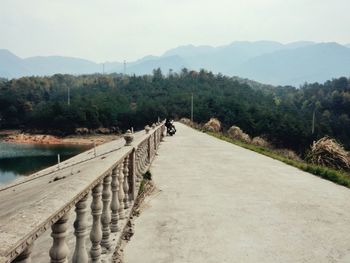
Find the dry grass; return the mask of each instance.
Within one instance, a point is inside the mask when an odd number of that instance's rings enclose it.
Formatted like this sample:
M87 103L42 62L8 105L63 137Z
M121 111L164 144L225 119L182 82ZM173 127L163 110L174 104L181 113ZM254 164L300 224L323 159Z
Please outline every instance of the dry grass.
M313 143L313 144L307 158L311 163L328 167L339 169L350 170L350 160L349 153L342 147L343 146L334 140L328 137L325 137Z
M179 122L184 124L188 126L196 129L200 129L202 128L200 124L193 122L189 119L187 118L181 118L179 121Z
M205 131L214 132L220 132L221 128L221 123L218 119L214 118L212 118L205 124L204 124L203 128Z
M230 138L237 140L244 141L242 142L250 143L251 141L251 139L249 135L245 133L237 126L231 126L229 130L228 129L228 134Z
M190 119L186 118L182 118L178 121L184 124L192 127L193 123Z
M257 136L258 137L254 137L251 141L252 144L258 146L271 148L272 147L270 143L268 141L261 137Z
M291 160L299 161L303 161L302 160L294 151L287 149L275 149L274 152L276 152L276 153L285 157Z
M285 157L286 156L282 155L274 150L268 148L246 143L244 142L227 137L219 133L213 133L209 132L208 134L220 139L237 145L256 152L270 157L283 162L289 165L291 165L304 171L308 172L325 179L344 186L350 188L350 178L349 173L345 172L345 171L313 164L308 163L304 161L300 161Z

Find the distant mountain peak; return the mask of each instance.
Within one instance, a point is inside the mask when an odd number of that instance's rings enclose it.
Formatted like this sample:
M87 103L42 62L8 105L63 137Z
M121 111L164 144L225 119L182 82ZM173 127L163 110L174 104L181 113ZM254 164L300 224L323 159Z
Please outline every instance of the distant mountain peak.
M284 44L275 41L262 40L258 41L236 41L229 44L215 47L206 45L183 45L169 50L160 56L147 56L135 61L129 61L126 65L126 73L139 75L146 74L152 74L153 69L160 68L165 73L171 70L175 72L185 67L191 70L198 70L202 69L231 76L237 76L254 80L264 83L276 85L299 85L303 83L316 81L321 82L337 77L350 75L350 45L341 45L335 42L316 43L309 41L300 41ZM39 56L23 59L4 49L0 49L0 77L11 78L34 75L43 76L57 73L78 74L90 74L103 71L109 73L115 72L119 73L124 72L124 63L116 62L107 62L102 64L79 58L59 56Z

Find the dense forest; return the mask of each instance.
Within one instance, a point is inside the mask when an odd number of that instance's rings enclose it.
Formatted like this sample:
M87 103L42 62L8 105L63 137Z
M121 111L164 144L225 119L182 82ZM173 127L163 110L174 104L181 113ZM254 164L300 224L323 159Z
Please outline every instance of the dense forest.
M322 84L306 84L299 88L286 86L282 87L265 86L258 83L211 73L204 70L197 72L184 69L179 73L169 72L166 77L159 69L154 71L153 75L137 76L125 76L117 74L72 76L59 74L49 77L26 77L10 80L0 79L0 128L39 129L52 132L71 133L78 127L96 128L101 127L117 127L123 130L129 127L141 128L147 123L153 122L158 118L169 117L173 118L190 117L190 100L192 92L194 97L194 118L196 122L204 123L211 117L215 117L222 121L225 128L236 125L252 136L263 135L277 146L290 148L302 153L313 140L328 135L337 139L350 149L350 80L346 78L335 79ZM312 133L313 115L315 127ZM70 100L68 104L68 89Z

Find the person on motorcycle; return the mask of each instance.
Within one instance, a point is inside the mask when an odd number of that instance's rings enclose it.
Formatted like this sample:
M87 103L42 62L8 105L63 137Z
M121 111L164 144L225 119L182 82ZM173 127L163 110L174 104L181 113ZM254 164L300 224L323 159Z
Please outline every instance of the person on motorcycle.
M167 129L167 135L173 136L176 132L175 126L172 123L169 118L167 118L165 124L165 125Z

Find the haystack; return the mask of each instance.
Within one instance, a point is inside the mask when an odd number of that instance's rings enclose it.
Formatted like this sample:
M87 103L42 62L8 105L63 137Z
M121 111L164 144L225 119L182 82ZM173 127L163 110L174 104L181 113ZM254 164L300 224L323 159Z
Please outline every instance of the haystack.
M218 119L214 118L211 118L203 127L204 130L212 132L219 132L221 129L221 123Z
M308 155L308 160L313 163L319 165L336 168L337 169L341 169L350 170L350 160L349 153L338 143L335 140L328 137L324 137L316 142L314 142Z
M273 150L277 153L289 159L297 161L302 161L302 160L298 154L297 154L293 151L289 149L275 149L277 150Z
M182 123L189 126L192 126L192 121L190 119L186 118L181 118L180 121Z
M228 131L229 138L230 137L234 139L238 140L248 143L252 142L251 141L251 139L249 135L245 133L237 126L232 126Z
M271 146L271 145L268 141L261 137L257 136L258 137L254 137L251 142L252 144L257 146L270 148Z

